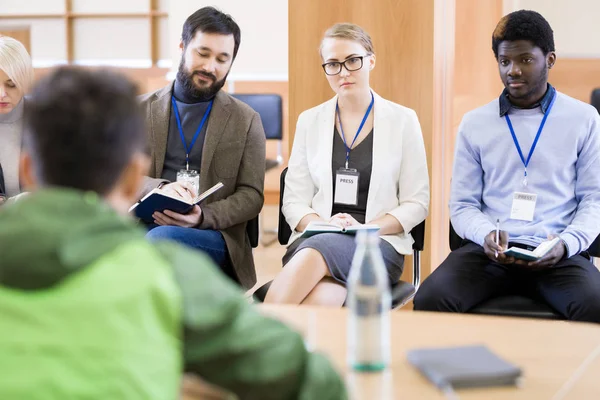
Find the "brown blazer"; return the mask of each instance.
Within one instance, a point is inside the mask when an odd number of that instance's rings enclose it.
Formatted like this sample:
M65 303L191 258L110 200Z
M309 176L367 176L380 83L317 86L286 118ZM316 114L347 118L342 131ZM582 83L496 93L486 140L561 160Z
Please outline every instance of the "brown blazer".
M219 230L224 237L233 268L242 286L250 289L256 282L256 275L251 246L246 231L246 223L258 215L263 205L264 199L265 153L265 136L260 117L256 112L244 103L221 91L216 96L208 122L206 136L202 153L200 176L200 192L205 191L220 181L224 184L223 188L205 200L202 205L203 220L197 228ZM164 181L161 177L166 150L171 108L171 99L173 84L154 92L140 97L142 108L146 115L152 161L148 178L144 181L144 195Z

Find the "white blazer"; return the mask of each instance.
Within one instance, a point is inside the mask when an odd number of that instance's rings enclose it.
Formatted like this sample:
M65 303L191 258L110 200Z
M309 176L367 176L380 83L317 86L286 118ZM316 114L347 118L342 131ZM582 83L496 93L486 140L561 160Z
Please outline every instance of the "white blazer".
M413 238L407 233L427 217L430 197L426 155L420 126L416 113L412 110L384 99L373 92L374 96L374 126L372 170L366 210L365 222L369 223L385 214L390 214L398 220L404 229L402 234L384 235L380 237L388 242L401 254L412 254ZM302 218L308 214L315 213L325 220L331 218L333 201L332 161L335 109L338 96L304 112L299 116L286 177L282 211L293 232L288 246L301 235L295 229Z

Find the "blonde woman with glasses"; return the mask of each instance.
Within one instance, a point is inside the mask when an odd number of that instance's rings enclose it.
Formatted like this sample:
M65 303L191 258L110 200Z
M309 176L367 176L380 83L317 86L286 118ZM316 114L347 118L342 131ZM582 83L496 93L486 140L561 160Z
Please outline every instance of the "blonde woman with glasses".
M283 259L284 268L271 284L265 300L273 303L310 304L342 306L346 297L346 282L355 248L354 236L337 233L321 233L308 238L300 238L301 234L310 222L317 221L327 222L343 227L365 224L379 225L380 246L391 283L400 279L405 255L411 253L413 240L408 232L426 218L428 212L429 196L428 173L423 138L416 113L412 110L384 99L370 89L369 78L376 65L376 58L370 35L357 25L345 23L333 25L325 34L320 49L324 74L336 96L330 100L302 113L298 120L285 185L283 204L283 213L293 232Z
M14 198L21 193L18 171L22 136L22 120L25 104L24 95L28 92L33 80L33 70L30 56L24 46L16 40L5 36L0 36L0 164L3 175L0 179L4 181L4 193L0 193L0 204L7 198Z

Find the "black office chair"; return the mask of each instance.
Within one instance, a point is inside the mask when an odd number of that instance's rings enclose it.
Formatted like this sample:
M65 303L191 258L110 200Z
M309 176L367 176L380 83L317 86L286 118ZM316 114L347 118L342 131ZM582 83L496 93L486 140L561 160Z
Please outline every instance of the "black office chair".
M0 164L0 198L6 197L5 196L5 187L3 173L2 167Z
M266 138L268 140L277 140L278 150L276 160L266 159L266 169L267 171L278 166L283 162L282 151L283 125L283 116L282 99L280 95L276 94L232 94L233 97L247 104L258 113L261 119Z
M564 320L565 318L553 309L546 303L542 299L529 297L521 295L504 295L489 299L481 303L469 311L469 313L503 316L508 316L545 319ZM450 249L453 251L459 248L463 240L455 231L450 222L450 232L449 237ZM592 257L596 257L600 256L600 235L590 247L588 251Z
M283 116L282 99L280 95L276 94L232 94L233 97L247 104L259 114L267 140L277 140L277 155L275 160L270 159L266 159L265 167L267 171L281 165L283 161L282 152L283 124ZM262 229L262 233L276 234L278 233L276 229ZM263 235L263 244L267 245L273 243L276 239L266 239ZM257 220L257 224L261 226L264 224Z
M425 223L424 221L411 230L411 234L414 240L413 249L413 277L412 284L404 281L398 281L392 285L392 308L397 308L402 306L413 298L420 284L420 253L424 247ZM285 178L287 171L286 167L282 172L280 178L279 220L278 231L278 239L280 244L287 245L292 232L290 226L288 225L282 212L283 197L285 185ZM271 283L271 281L258 288L254 293L254 297L258 300L263 302Z
M595 107L598 111L600 114L600 88L597 88L592 91L590 104Z
M256 248L258 246L259 240L259 217L257 216L247 222L246 231L252 248Z

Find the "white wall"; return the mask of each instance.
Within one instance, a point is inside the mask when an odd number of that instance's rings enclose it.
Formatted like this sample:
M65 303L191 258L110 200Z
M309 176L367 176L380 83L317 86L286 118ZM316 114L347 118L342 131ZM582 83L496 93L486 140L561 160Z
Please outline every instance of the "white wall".
M241 80L264 81L286 81L288 77L288 2L284 0L214 0L210 2L201 2L190 0L172 0L170 4L169 17L171 50L174 71L179 64L180 54L178 46L181 36L181 29L186 18L198 9L205 6L211 5L232 16L240 26L241 32L241 45L229 77L229 81Z
M151 54L149 21L147 17L135 18L112 18L73 18L73 54L75 63L93 65L107 65L137 67L151 67ZM65 0L0 0L0 27L29 26L31 31L31 50L34 67L50 66L66 62L66 28L63 16L65 12ZM149 11L149 0L72 0L72 12L86 14L145 13ZM171 49L168 45L169 25L167 18L157 18L158 27L159 59L167 61L158 64L169 66L172 58ZM53 15L57 18L18 18L2 18L1 15L32 15ZM170 0L158 0L159 10L168 12Z
M73 23L74 51L75 63L92 65L105 64L141 67L151 67L150 57L151 51L149 32L150 26L147 18L124 18L114 19L86 18L84 19L75 19Z
M179 42L183 23L188 16L199 8L212 5L233 16L242 30L242 40L238 55L229 77L229 81L242 80L288 81L288 0L212 0L208 2L192 0L157 0L159 10L168 12L170 17L157 19L158 27L159 66L177 68L180 59ZM73 25L75 63L146 67L150 65L149 21L145 18L76 18ZM64 63L66 59L66 29L63 16L65 0L0 0L0 15L50 14L57 17L48 19L28 19L0 18L0 26L31 26L31 49L34 66L41 67ZM146 13L149 5L148 0L72 0L73 13Z
M63 13L65 10L65 0L1 0L0 5L0 13L3 14L15 15L24 14L50 14Z
M31 54L34 67L42 67L65 63L67 58L66 43L66 28L63 17L54 19L0 19L0 26L4 27L19 26L27 26L30 28Z
M569 58L600 58L600 25L597 20L600 15L600 0L505 0L505 13L521 9L527 9L536 11L543 15L549 22L554 32L556 51L558 57Z

